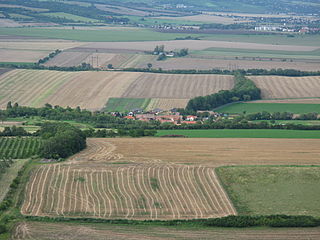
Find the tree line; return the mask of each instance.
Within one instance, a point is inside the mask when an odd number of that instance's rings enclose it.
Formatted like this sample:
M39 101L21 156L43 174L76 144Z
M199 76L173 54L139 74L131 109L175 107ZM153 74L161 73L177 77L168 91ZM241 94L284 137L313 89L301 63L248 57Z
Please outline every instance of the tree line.
M315 227L320 226L320 219L312 216L305 216L301 215L297 216L281 215L269 215L265 216L229 216L218 218L201 219L173 220L143 220L117 219L109 220L111 219L84 218L52 217L24 216L32 221L55 222L59 222L76 221L90 223L99 223L122 224L132 225L141 224L146 225L148 224L153 225L176 226L210 227L242 228L247 227Z
M58 49L56 50L48 55L49 56L42 58L44 59L40 59L38 62L38 65L46 63L48 61L56 56L62 52L62 51Z
M245 118L248 120L317 120L318 118L318 113L314 112L310 113L300 114L299 116L295 117L294 118L294 114L289 112L277 112L271 113L264 111L262 112L254 113L246 115Z
M218 107L229 103L241 101L247 101L261 99L261 89L257 88L253 81L247 78L240 72L236 72L234 76L235 84L234 88L231 90L222 90L217 93L206 96L202 96L191 99L188 103L186 109L195 111L202 110L212 110Z

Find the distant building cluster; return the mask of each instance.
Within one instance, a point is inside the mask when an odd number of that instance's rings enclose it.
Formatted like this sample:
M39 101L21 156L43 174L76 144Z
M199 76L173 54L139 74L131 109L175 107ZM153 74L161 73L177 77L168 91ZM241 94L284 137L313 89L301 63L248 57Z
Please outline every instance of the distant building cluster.
M255 27L255 31L271 31L286 32L290 32L307 33L318 33L320 32L320 28L316 28L302 27L296 27L274 26L257 26L259 27Z
M214 119L218 119L226 115L219 113L211 111L198 111L197 114L199 116L193 115L183 115L174 109L168 111L164 111L161 109L156 109L151 111L145 112L141 109L135 109L124 115L120 113L116 112L111 113L112 115L123 118L133 120L144 121L142 122L158 121L161 123L170 123L176 125L189 124L187 125L201 123L206 120L210 118ZM202 115L206 112L205 116Z

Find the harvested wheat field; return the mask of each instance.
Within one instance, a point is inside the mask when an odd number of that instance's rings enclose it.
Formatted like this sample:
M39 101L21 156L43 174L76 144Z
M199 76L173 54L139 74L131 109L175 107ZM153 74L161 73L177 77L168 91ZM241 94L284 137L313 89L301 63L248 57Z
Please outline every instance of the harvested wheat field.
M184 58L172 58L165 61L153 61L152 63L154 68L161 68L165 70L170 70L179 69L177 70L186 69L206 70L215 69L231 70L242 69L251 69L255 68L260 69L275 69L279 68L288 69L295 69L305 71L316 71L320 70L320 66L319 62L306 61L306 62L301 61L297 62L297 61L292 62L286 61L286 62L274 60L272 61L245 60L217 59L208 59L193 57L188 57Z
M223 190L216 176L213 168L194 166L134 164L123 164L119 165L113 164L108 166L96 165L55 164L40 167L35 169L27 186L25 199L22 209L22 214L34 216L63 216L117 219L184 219L221 217L236 214L234 209L226 194Z
M255 77L249 77L254 81L258 88L262 89L262 97L267 99L278 98L300 98L309 97L307 98L316 97L320 97L320 76L300 77L294 77L272 76L257 76Z
M146 109L148 111L153 110L157 108L165 110L169 110L175 108L184 108L186 107L189 100L190 99L174 99L156 98L152 98L150 102Z
M64 51L48 61L43 65L48 66L69 67L82 65L80 64L85 63L91 64L94 68L101 67L106 67L112 60L116 55L117 54L109 53L100 53L84 52Z
M82 44L77 42L61 40L55 40L45 39L47 40L39 39L31 39L17 38L15 39L0 39L0 62L38 62L38 60L47 56L52 52L58 49L62 50L70 48L76 47Z
M199 75L195 74L193 75L181 74L177 75L173 74L153 74L145 73L138 78L129 86L127 90L121 97L132 98L138 97L141 98L165 98L188 99L198 96L203 96L217 92L221 90L227 90L232 88L234 84L233 76L219 75Z
M76 47L81 45L84 43L78 42L65 40L53 39L38 39L22 37L12 37L8 38L0 38L0 48L2 49L15 50L24 50L45 51L53 51L57 49L63 50Z
M38 62L38 60L47 56L50 52L48 51L40 51L20 50L10 50L0 49L0 62L22 62L33 63Z
M8 101L17 102L21 105L39 107L47 103L54 105L75 107L78 106L91 110L98 110L103 108L109 97L120 97L131 83L142 74L138 73L104 72L66 72L42 70L14 70L9 72L2 74L0 78L0 95L4 97L0 99L0 108L5 108Z
M103 108L107 102L109 98L127 97L132 98L157 98L182 99L183 105L187 99L196 96L212 94L222 89L230 89L233 85L233 76L205 75L158 74L127 72L96 72L92 71L84 72L69 72L42 70L14 70L1 74L0 79L0 108L5 108L8 101L17 102L21 105L39 107L47 103L54 105L75 107L79 106L89 110L99 110ZM170 104L170 108L182 106L181 101L173 101ZM173 105L177 102L177 106Z
M116 138L114 139L88 139L88 148L82 152L71 158L70 163L106 163L111 162L154 163L199 164L211 167L230 165L306 165L319 164L320 148L319 150L320 140L316 139L225 139L203 138L199 139L191 138L143 138L139 139L131 138Z
M93 240L110 239L125 240L130 239L134 240L149 239L155 240L170 239L213 239L236 240L268 240L272 239L283 240L316 240L320 238L320 228L273 228L249 228L243 229L217 228L193 229L180 228L175 227L153 226L126 225L125 226L110 224L58 223L32 222L23 222L16 225L13 232L13 239L31 239L56 240L58 235L60 240L71 240L69 239L85 240L89 239Z

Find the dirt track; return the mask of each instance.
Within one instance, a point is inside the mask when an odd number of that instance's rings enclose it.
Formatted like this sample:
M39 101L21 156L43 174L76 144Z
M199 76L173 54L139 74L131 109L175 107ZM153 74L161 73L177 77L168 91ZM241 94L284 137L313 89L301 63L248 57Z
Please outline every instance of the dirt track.
M152 240L177 239L183 240L188 239L213 239L236 240L269 240L273 239L282 240L318 240L320 237L320 228L271 228L252 228L240 229L218 228L194 229L190 229L175 227L162 227L131 225L124 226L108 224L101 224L97 225L91 224L53 223L32 222L31 222L17 224L14 232L15 239L31 239L52 240L56 240L58 235L60 240L88 240L86 239L97 240L105 239L112 240L128 240L126 239L135 240L148 239Z

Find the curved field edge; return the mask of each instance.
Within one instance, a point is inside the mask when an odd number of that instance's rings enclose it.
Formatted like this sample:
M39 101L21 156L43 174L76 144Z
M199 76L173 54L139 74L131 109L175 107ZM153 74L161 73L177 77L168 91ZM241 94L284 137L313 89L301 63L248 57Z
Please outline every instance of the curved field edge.
M308 165L304 166L290 165L285 166L281 165L267 166L227 166L216 168L216 172L222 184L232 201L240 215L261 215L270 214L299 215L310 215L315 217L319 217L320 209L318 203L320 196L320 191L317 187L320 177L320 165Z

